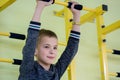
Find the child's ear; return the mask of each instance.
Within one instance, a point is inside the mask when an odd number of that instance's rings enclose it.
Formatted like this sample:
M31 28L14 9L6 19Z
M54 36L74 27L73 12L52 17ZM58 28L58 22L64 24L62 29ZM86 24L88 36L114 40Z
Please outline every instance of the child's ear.
M38 49L35 49L35 54L34 55L36 56L38 52Z

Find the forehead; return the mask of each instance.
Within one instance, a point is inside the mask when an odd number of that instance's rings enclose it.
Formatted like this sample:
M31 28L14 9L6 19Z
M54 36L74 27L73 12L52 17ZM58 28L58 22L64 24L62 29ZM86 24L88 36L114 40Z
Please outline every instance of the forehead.
M57 45L58 43L58 42L57 38L54 37L44 36L40 39L40 44L46 44Z

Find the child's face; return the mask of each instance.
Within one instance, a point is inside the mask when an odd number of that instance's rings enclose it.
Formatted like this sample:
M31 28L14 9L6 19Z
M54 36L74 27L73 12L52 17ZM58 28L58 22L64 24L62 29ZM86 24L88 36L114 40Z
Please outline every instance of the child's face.
M55 59L57 55L57 53L58 41L55 37L51 37L46 36L42 37L42 39L41 39L39 44L38 45L38 46L36 50L36 53L35 54L39 63L44 65L48 65L53 64Z

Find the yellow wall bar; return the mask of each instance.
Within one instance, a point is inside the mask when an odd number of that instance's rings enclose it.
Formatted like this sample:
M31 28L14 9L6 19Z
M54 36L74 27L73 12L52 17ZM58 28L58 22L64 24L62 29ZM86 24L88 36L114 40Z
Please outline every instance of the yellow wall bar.
M81 25L87 22L89 22L94 21L94 20L97 16L102 14L106 12L106 9L105 11L103 7L107 7L107 5L101 5L92 10L96 11L94 12L89 12L85 14L82 16L81 15L81 20L80 21Z
M68 44L65 42L58 42L59 45L66 46Z
M81 25L87 22L92 21L95 19L96 15L96 14L92 12L87 12L89 13L85 14L82 16L81 17L80 23Z
M10 5L17 0L0 0L0 11L1 11Z
M107 50L106 49L107 53L113 53L115 51L111 50Z
M69 66L68 71L68 80L76 80L76 73L75 68L76 70L75 66L76 68L75 64L76 65L75 59L74 58Z
M102 31L103 34L107 34L119 28L120 28L120 20L119 20L114 23L104 28Z
M0 32L0 36L10 36L10 33L2 32Z
M63 6L67 7L68 6L68 2L63 2L55 0L55 4L63 5ZM82 10L93 12L95 12L95 10L91 8L88 8L83 6L83 9Z
M82 10L88 11L91 12L96 12L96 10L91 8L88 8L84 6Z
M62 5L67 7L68 5L68 3L66 2L62 2L55 0L55 4L57 4Z
M104 24L103 20L103 16L101 15L100 15L96 17L97 26L98 36L98 42L99 48L98 46L99 50L100 63L101 73L101 80L109 80L108 73L108 67L107 58L106 49L106 45L104 41L103 40L105 39L105 35L102 34L102 27L100 27Z
M106 12L107 11L103 10L103 5L99 6L93 10L97 11L95 12L89 12L86 14L82 16L81 15L81 19L80 23L83 24L85 23L93 20L97 17L99 16L97 15L100 15ZM65 20L65 22L66 28L65 26L66 30L66 40L68 38L69 32L72 26L72 23L68 20L72 19L71 13L67 7L63 7L65 8L59 12L56 13L60 15L56 15L61 17L62 13L63 14L65 15L63 16ZM74 59L73 61L70 65L68 69L68 80L76 80L75 77L75 64L73 63L75 63ZM96 24L99 26L102 24L100 23L101 24ZM102 68L101 70L105 69L106 68ZM99 19L98 17L98 21L99 23ZM101 57L102 59L104 58L102 57ZM102 46L104 45L103 43ZM104 52L106 51L101 51ZM102 60L101 62L103 62ZM104 77L104 73L103 76ZM106 79L102 79L104 80ZM101 33L101 30L100 31ZM101 44L100 45L101 47ZM100 53L101 55L101 52ZM102 71L101 72L102 74Z
M103 10L103 6L101 5L96 8L92 10L97 11L95 12L89 12L85 14L82 16L81 17L80 23L81 25L87 22L89 22L94 21L94 19L98 16L96 15L104 14L102 13L107 12ZM56 16L60 16L61 17L62 16L63 17L62 13L63 14L65 14L65 10L64 9L59 12L55 13ZM66 16L64 15L64 19ZM84 9L84 8L83 7L83 9Z
M115 78L118 74L117 73L109 72L110 77L111 76L115 76Z
M13 63L14 61L9 59L1 58L0 57L0 62L2 62Z

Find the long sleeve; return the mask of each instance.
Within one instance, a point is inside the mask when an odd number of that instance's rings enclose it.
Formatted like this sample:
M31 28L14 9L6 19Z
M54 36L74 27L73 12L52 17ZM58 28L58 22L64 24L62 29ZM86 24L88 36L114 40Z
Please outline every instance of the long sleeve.
M57 71L59 76L60 79L61 77L65 71L72 60L76 54L78 50L79 41L80 33L75 31L71 31L70 35L66 48L61 56L55 66L56 66Z
M39 34L40 27L40 23L38 22L31 21L28 29L27 39L24 47L22 52L23 54L23 59L22 63L20 67L20 73L21 75L25 75L27 73L33 68L34 62L34 55L36 46L36 42Z

